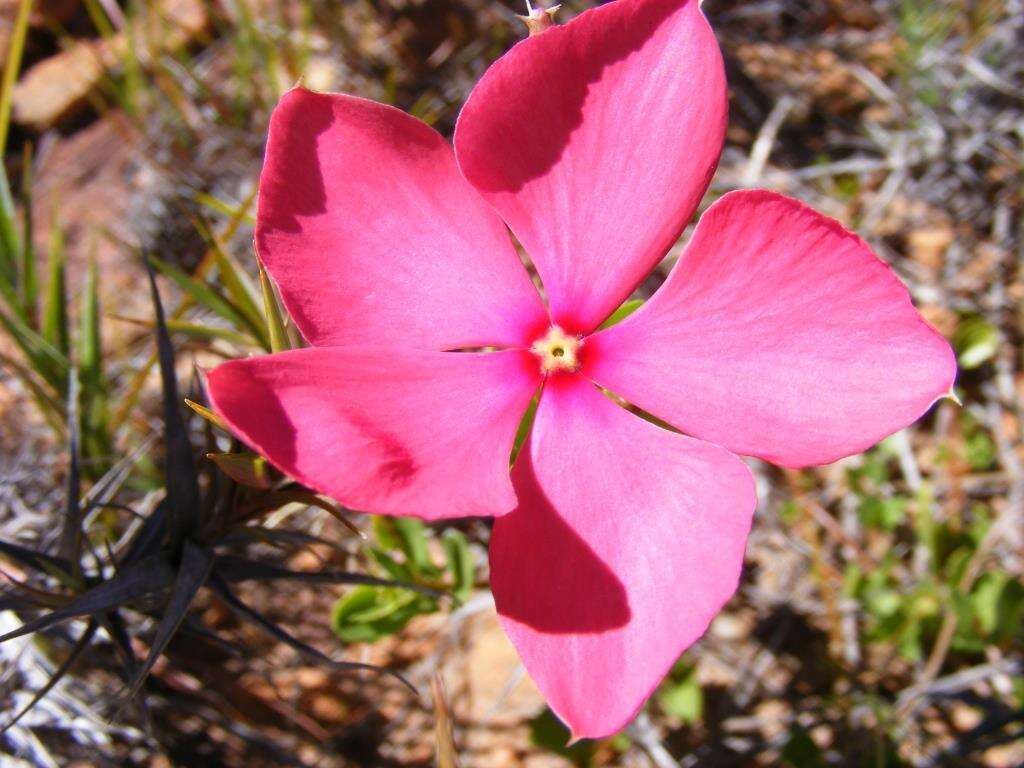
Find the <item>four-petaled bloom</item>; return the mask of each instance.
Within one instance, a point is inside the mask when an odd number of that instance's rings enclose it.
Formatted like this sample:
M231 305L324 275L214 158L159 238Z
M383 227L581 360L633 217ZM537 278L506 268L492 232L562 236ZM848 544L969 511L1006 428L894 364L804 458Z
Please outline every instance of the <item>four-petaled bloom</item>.
M261 181L257 227L257 249L310 348L225 363L208 376L212 403L231 428L284 472L356 510L433 519L494 515L490 577L501 621L540 690L577 737L607 735L627 723L682 651L700 637L737 585L755 502L754 482L738 453L793 467L825 463L860 451L918 418L952 387L956 367L949 345L918 315L900 281L853 233L797 202L763 190L728 193L704 214L668 280L638 312L605 330L598 328L663 257L695 210L711 178L723 142L727 113L724 71L718 46L696 0L617 0L517 44L484 75L459 115L453 151L435 130L394 108L349 96L292 90L274 111ZM541 396L530 435L509 474L509 458L518 424L538 389ZM548 299L545 305L516 254L506 224L534 263ZM626 410L603 389L679 431L667 430Z

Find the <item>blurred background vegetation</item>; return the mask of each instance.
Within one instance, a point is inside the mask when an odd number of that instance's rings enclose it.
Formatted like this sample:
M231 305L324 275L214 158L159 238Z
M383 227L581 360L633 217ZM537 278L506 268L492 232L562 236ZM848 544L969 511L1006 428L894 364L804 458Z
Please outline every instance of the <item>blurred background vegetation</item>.
M0 632L41 629L0 644L0 764L16 766L529 766L1018 766L1024 763L1024 455L1021 438L1024 225L1024 4L1017 0L704 0L730 73L731 124L719 172L705 201L740 186L768 186L801 198L858 230L908 283L917 305L958 349L962 407L943 400L923 421L865 454L816 470L792 472L755 463L761 500L740 591L699 644L685 655L635 724L615 738L565 748L566 732L543 705L497 625L486 583L486 521L442 527L349 514L279 476L227 436L205 412L196 366L299 344L251 250L254 198L269 111L295 82L394 103L450 134L459 107L485 67L524 34L514 2L486 0L0 0L0 148L0 570ZM634 298L650 296L679 253L676 248ZM167 319L156 314L146 265L155 272ZM353 663L394 669L421 692L415 696L399 680ZM566 20L589 4L568 1L559 14ZM48 694L10 725L41 690Z

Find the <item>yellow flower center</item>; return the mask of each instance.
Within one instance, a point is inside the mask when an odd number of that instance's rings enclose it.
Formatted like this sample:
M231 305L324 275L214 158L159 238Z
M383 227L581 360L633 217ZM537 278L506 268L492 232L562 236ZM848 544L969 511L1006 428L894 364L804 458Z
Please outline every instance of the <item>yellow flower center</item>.
M540 362L541 372L546 375L559 371L566 372L573 372L578 370L580 362L579 357L582 340L575 336L567 335L558 325L549 328L546 334L535 341L531 347L531 352L537 356Z

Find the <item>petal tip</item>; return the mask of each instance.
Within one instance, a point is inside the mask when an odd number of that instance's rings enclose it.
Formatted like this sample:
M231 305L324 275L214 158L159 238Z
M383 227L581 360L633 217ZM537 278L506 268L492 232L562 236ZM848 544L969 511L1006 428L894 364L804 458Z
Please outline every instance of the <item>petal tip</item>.
M949 391L939 397L938 400L946 399L950 400L958 406L962 408L963 407L963 403L959 396L956 393L952 386Z

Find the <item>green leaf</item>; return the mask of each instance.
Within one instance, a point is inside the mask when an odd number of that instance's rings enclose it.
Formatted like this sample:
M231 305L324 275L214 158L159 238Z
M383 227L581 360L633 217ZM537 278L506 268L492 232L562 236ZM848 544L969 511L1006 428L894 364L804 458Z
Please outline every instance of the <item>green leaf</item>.
M698 722L703 714L703 693L698 681L695 667L688 667L682 675L673 674L660 688L657 694L657 701L662 710L688 724Z
M1005 639L1010 639L1019 633L1024 625L1024 585L1004 571L999 570L982 574L969 598L969 605L977 626L984 638L998 642Z
M1006 575L1000 572L983 574L979 579L977 584L970 597L970 602L979 626L984 634L988 635L995 631L998 624L998 611L999 601L1007 580Z
M568 746L571 735L566 727L550 709L545 709L542 713L529 721L530 734L531 742L536 746L566 759L577 768L591 768L594 764L596 748L594 742L589 740L582 740Z
M377 548L371 548L369 551L371 558L396 580L409 581L415 580L415 575L409 564L400 562L385 551Z
M436 610L436 601L424 595L402 589L358 586L343 597L335 604L331 619L332 629L343 642L372 642L398 632L416 615L430 613Z
M411 572L420 577L434 578L442 572L431 560L423 522L416 518L375 516L373 520L373 530L382 549L402 552Z
M959 364L962 369L972 369L980 366L992 358L998 351L1000 343L998 330L990 323L978 315L971 315L962 319L953 335L953 345L957 351Z
M644 299L630 299L625 302L608 317L598 328L602 329L610 327L620 322L632 314L644 304Z
M859 514L864 525L890 531L894 530L904 521L907 502L906 498L897 496L890 498L869 497L862 500L858 508Z
M865 604L869 611L877 617L885 618L896 615L900 610L902 606L902 597L898 592L892 589L881 589L874 590L869 594L865 596Z
M991 468L995 464L997 456L997 449L993 441L985 431L978 429L967 436L965 442L965 456L971 468L976 471L984 471Z
M530 433L535 417L539 401L539 393L532 398L532 399L517 429L512 453L510 457L510 465L514 463L525 441Z
M475 572L473 558L465 537L460 531L450 530L443 536L443 544L445 549L449 571L452 579L452 593L456 601L461 604L467 600L473 589L475 580Z
M423 522L417 518L407 517L391 518L400 539L400 548L416 573L423 574L431 573L436 574L438 570L431 560Z
M794 501L790 500L786 500L780 504L778 515L784 524L791 525L800 517L802 510L800 506Z
M797 726L790 732L790 736L780 756L782 765L792 768L825 768L826 764L823 754L805 729Z

